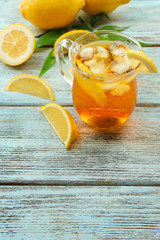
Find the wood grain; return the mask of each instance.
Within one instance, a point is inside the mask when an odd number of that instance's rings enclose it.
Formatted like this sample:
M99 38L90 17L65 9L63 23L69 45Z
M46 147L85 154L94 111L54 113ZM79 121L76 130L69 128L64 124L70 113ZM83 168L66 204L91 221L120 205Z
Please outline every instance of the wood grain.
M79 137L70 150L66 151L64 146L60 141L40 111L39 106L46 104L48 101L39 98L11 92L4 92L4 88L8 81L16 75L24 73L38 75L46 57L50 49L44 48L35 52L31 58L23 65L16 67L9 67L0 61L0 201L0 240L73 240L102 240L131 239L160 240L160 232L160 146L160 74L138 74L138 81L139 96L136 109L127 123L118 131L114 133L99 133L89 127L80 120L72 105L71 88L65 82L60 74L56 63L43 77L51 86L54 91L56 102L66 107L75 119L79 129ZM121 26L131 26L125 32L141 41L153 43L159 46L160 42L159 14L160 0L133 0L128 4L120 7L109 15L111 20L103 19L99 25L109 24ZM21 0L0 0L0 30L12 23L23 23L31 29L35 36L43 32L22 18L19 8ZM154 60L160 72L160 47L144 48L144 52ZM81 16L89 23L90 17L80 11Z
M159 202L160 194L160 189L156 187L96 187L33 187L19 187L8 187L0 187L1 210L0 211L0 234L1 240L6 240L10 239L15 240L41 239L48 240L83 240L90 239L95 240L128 239L160 239L160 206Z
M111 22L106 21L106 24L128 25L132 26L125 32L132 36L140 38L140 40L149 41L153 41L158 43L160 34L159 27L157 23L160 18L158 10L160 7L160 2L155 0L151 2L149 1L140 1L132 0L130 4L124 5L120 7L115 11L111 15ZM13 77L20 74L29 74L38 75L43 64L50 49L45 49L45 48L35 52L31 58L24 64L20 66L16 67L10 67L1 62L0 63L0 105L30 105L39 106L44 104L48 102L48 101L30 96L13 93L4 92L4 88L9 80ZM59 72L57 65L55 64L51 70L42 77L50 84L54 91L56 99L56 102L62 105L72 105L71 92L70 86L67 85L62 77ZM36 35L43 31L35 27L27 21L21 17L19 8L21 0L12 1L10 0L1 0L1 9L3 9L2 13L0 17L0 30L9 24L18 22L26 24L34 33ZM155 104L159 103L160 98L159 97L159 76L152 76L144 75L139 78L140 84L139 100L137 101L141 104L143 103L150 104ZM156 47L157 48L144 48L144 52L154 60L160 72L160 63L159 59L160 53L160 48ZM89 19L88 15L84 15L84 18ZM104 18L101 24L104 24L105 19ZM17 9L14 12L13 9Z
M1 175L0 182L35 183L47 184L51 183L57 184L84 183L84 181L91 183L97 181L97 184L110 184L127 185L160 184L160 167L159 163L160 155L160 107L137 107L135 111L127 123L118 131L114 133L99 133L89 127L84 123L80 119L73 108L66 108L72 114L75 119L79 129L79 139L73 144L71 149L67 152L64 146L55 134L50 126L40 111L39 107L0 107L0 161Z
M17 105L23 105L40 106L45 104L50 101L39 98L27 95L14 92L9 92L3 91L8 81L13 77L20 74L29 74L38 75L40 67L43 65L44 55L42 59L42 54L38 54L33 56L28 62L21 66L14 68L9 67L0 62L0 106ZM160 104L160 75L154 74L138 74L138 104L144 105L146 106L147 104L151 105ZM71 88L65 81L61 75L58 68L56 63L43 77L44 80L49 83L53 90L55 97L57 103L66 106L73 106L72 99L72 93ZM45 54L49 52L43 50ZM158 53L156 58L158 63ZM160 55L160 50L159 53Z

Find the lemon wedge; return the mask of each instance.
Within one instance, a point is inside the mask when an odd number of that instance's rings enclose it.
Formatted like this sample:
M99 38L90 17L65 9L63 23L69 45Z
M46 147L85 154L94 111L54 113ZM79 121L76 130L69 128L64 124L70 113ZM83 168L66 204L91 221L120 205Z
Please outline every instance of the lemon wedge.
M157 69L156 65L152 59L142 52L137 51L133 50L129 50L125 52L129 59L131 63L132 68L134 69L140 64L139 68L138 66L137 72L144 73L156 73L158 72Z
M25 62L30 58L34 51L35 47L35 39L33 34L30 30L29 28L22 24L12 24L3 29L0 33L0 59L5 63L12 66L16 66L21 64Z
M71 114L65 109L61 106L55 103L49 103L46 105L41 107L40 110L42 111L46 118L53 128L55 132L64 144L65 144L66 148L67 149L69 149L71 147L71 143L77 139L78 135L78 129L76 124Z
M85 34L91 32L87 30L74 30L67 32L60 36L56 41L54 45L54 50L56 46L61 40L65 39L69 39L73 41L74 41L81 36ZM55 51L53 51L53 58L55 55ZM64 51L65 53L65 50Z
M5 88L6 91L13 91L31 95L46 99L52 100L53 101L55 100L52 89L51 88L47 82L46 82L42 79L36 76L32 75L22 74L24 75L19 75L12 78L7 84Z

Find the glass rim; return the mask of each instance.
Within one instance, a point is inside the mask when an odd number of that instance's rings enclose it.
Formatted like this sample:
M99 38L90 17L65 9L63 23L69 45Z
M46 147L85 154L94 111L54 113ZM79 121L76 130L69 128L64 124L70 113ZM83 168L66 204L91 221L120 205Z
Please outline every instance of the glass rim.
M115 81L121 78L122 77L127 77L132 74L136 73L139 66L137 66L137 68L119 75L115 76L100 76L97 74L93 74L87 73L79 69L74 63L71 59L70 59L72 66L78 70L78 72L87 77L91 77L93 80L93 78L97 78L103 82L103 81L110 80L110 81L108 82L113 82L113 80L111 81L112 78ZM72 43L70 48L69 51L69 59L70 57L70 52L73 48L76 43L88 35L90 35L94 33L105 33L103 34L111 33L121 36L123 36L128 39L135 43L135 45L139 47L139 51L143 52L142 46L140 44L135 38L123 33L117 31L103 30L97 30L92 32L86 33L78 38ZM117 40L113 40L113 42L115 41ZM119 40L118 40L116 41L121 41Z

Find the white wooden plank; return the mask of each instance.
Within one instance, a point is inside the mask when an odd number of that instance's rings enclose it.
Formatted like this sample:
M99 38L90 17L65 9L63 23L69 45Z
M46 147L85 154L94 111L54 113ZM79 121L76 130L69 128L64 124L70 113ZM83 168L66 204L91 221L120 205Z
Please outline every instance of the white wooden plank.
M21 187L19 186L15 187L1 186L0 189L1 208L0 213L0 234L1 240L6 240L10 239L14 240L21 239L26 240L30 239L59 240L83 240L90 239L94 240L113 239L160 239L160 206L159 202L160 194L160 189L155 187L81 187Z
M91 183L95 181L105 184L160 184L160 166L159 162L160 158L160 107L155 107L151 108L137 107L135 111L126 124L119 130L114 133L99 133L89 127L84 123L80 119L73 108L67 108L75 119L79 129L79 136L77 141L73 144L71 149L67 151L64 146L55 134L38 107L0 107L0 165L1 173L0 182L21 182L52 183L83 182L87 181Z

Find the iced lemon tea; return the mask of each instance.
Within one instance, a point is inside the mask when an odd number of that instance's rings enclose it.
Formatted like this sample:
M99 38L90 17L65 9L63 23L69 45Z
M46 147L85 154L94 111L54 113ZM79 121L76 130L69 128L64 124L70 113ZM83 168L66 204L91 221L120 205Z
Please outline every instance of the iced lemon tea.
M84 45L76 54L73 61L76 66L73 71L74 78L72 91L73 95L73 102L76 109L81 118L87 123L98 128L114 128L125 122L133 111L136 104L137 95L136 72L134 71L128 58L126 52L129 48L127 45L120 41L96 41Z

